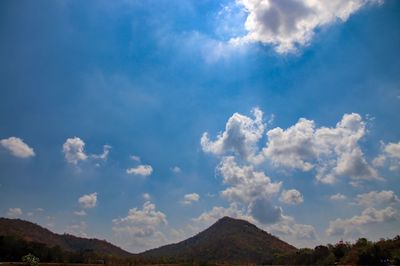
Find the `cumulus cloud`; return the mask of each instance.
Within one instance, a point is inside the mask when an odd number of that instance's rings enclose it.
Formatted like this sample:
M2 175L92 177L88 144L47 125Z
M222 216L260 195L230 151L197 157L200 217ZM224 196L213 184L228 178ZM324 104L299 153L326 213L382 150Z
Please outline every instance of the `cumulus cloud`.
M382 3L384 0L335 0L325 1L303 0L237 0L236 2L244 7L247 12L247 17L244 26L247 32L244 36L231 39L232 43L255 42L260 42L268 45L272 45L278 53L295 52L298 48L309 44L317 29L324 27L337 22L345 22L352 14L356 12L365 5Z
M377 171L366 159L359 144L366 134L366 124L360 115L355 113L345 114L335 127L316 127L314 121L302 118L294 125L286 129L277 127L267 131L267 141L265 147L259 152L258 144L264 134L265 126L262 119L263 112L255 107L253 111L254 119L237 113L231 116L226 123L225 131L219 134L213 142L206 131L201 138L202 151L221 156L230 156L252 165L266 161L274 167L286 170L310 171L314 169L316 173L315 178L320 182L330 184L335 183L338 177L349 177L353 183L368 180L382 180Z
M252 202L249 206L249 211L252 216L258 221L263 224L273 224L278 222L282 220L283 216L283 212L281 208L277 206L275 206L268 200L264 198L259 198Z
M336 193L338 194L335 194L331 196L330 197L331 200L334 201L341 201L346 199L348 198L344 195L340 193Z
M109 145L104 145L103 148L103 152L100 154L87 154L85 151L85 143L82 139L78 137L73 137L75 138L68 138L63 145L63 151L65 158L69 164L70 163L76 165L81 161L85 161L89 158L93 158L93 159L106 161L108 157L110 151L112 147Z
M160 227L167 224L167 216L162 212L156 210L156 205L147 200L141 209L136 208L130 209L127 216L122 218L113 219L113 229L114 233L121 237L128 237L130 242L129 246L137 251L140 251L144 249L158 245L166 241L164 234L160 231Z
M249 204L260 198L264 198L269 199L280 191L283 182L272 182L270 178L260 171L255 171L252 165L239 166L232 155L223 158L217 169L223 178L223 182L229 187L221 192L221 196L231 202L240 202L245 204Z
M15 218L20 217L23 213L21 208L9 208L6 215L11 218Z
M278 127L270 130L267 132L268 140L267 145L263 150L265 156L273 165L278 167L280 166L307 171L311 170L314 166L311 162L308 162L318 154L314 147L313 142L315 127L314 122L306 119L302 118L293 126L285 130Z
M138 175L146 177L151 175L153 171L153 170L152 166L148 165L138 165L138 166L130 168L127 169L126 172L128 174Z
M344 115L334 128L322 127L316 129L314 121L302 118L294 125L285 130L278 127L267 131L268 140L266 146L263 150L265 158L275 167L279 167L285 169L295 169L303 171L309 171L316 168L316 179L321 182L330 184L334 183L339 176L344 176L348 177L354 181L369 180L382 180L375 168L370 165L365 158L360 146L359 142L366 134L365 123L359 114L353 113Z
M385 152L389 157L394 158L400 159L400 142L396 143L388 143L384 148Z
M384 166L387 162L391 171L395 171L400 169L400 142L396 143L390 143L386 144L382 142L381 145L382 152L379 156L375 158L373 162L375 166L380 167Z
M196 202L199 201L200 197L197 193L192 193L184 195L184 197L182 203L188 205L194 203L192 202Z
M286 190L282 191L281 196L279 200L287 204L296 205L301 203L304 201L303 198L302 194L297 190L295 189L289 189L291 190Z
M262 137L265 129L265 125L263 121L263 112L258 108L254 108L252 112L254 119L251 118L238 113L233 114L228 120L225 127L225 131L219 134L214 141L210 140L208 132L204 132L200 140L203 151L214 154L219 155L231 153L238 155L245 160L252 160L257 150L257 143Z
M97 194L95 191L95 193L84 195L78 199L78 201L82 208L83 208L87 209L96 207L97 201Z
M22 139L15 137L8 137L10 138L0 140L0 146L9 151L13 156L21 158L27 158L35 156L35 154L34 150L25 143L24 143Z
M363 205L369 207L385 205L390 204L395 204L400 202L400 200L394 192L390 190L383 190L379 192L377 191L370 191L370 192L357 195L355 202L360 205Z
M63 145L63 152L68 163L74 164L76 165L79 161L83 161L87 159L88 157L85 152L84 150L85 144L83 140L78 137L73 137L75 138L68 138Z
M339 235L349 235L358 230L358 227L365 225L384 222L392 221L397 219L397 212L393 207L389 207L379 210L372 208L367 208L359 215L354 216L348 219L341 219L339 218L333 221L330 221L327 229L326 234L330 236Z

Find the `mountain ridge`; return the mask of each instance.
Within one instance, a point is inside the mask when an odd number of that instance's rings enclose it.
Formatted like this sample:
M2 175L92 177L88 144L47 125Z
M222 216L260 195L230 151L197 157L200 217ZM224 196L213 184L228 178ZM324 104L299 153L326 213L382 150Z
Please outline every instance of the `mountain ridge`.
M110 243L105 240L101 240L94 238L85 238L76 236L69 234L58 234L51 231L50 230L32 222L19 219L0 218L0 236L11 236L18 237L29 242L36 242L45 244L50 247L58 246L67 251L78 252L87 249L93 250L99 253L123 257L133 256L134 254L128 252L117 246Z
M42 243L50 247L58 246L67 251L79 252L85 250L91 250L99 254L107 255L106 254L123 258L133 258L142 259L155 262L162 261L185 262L184 261L238 263L267 263L271 261L276 254L286 254L297 250L295 247L285 242L245 220L223 217L206 229L191 237L180 242L163 246L145 251L141 253L135 254L130 253L104 240L83 238L67 234L56 234L45 228L32 222L16 219L0 218L0 236L15 236L29 242L35 242Z

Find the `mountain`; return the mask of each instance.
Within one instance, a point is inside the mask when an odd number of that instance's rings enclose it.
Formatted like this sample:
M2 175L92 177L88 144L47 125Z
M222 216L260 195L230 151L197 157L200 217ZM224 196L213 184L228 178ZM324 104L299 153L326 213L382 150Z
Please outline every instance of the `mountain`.
M72 251L77 252L85 250L91 250L100 254L106 254L121 257L131 256L132 254L119 248L104 240L82 238L67 234L60 235L52 232L34 223L18 219L0 218L0 236L16 236L26 241L42 243L50 247L58 246L67 251Z
M163 258L167 260L174 261L178 260L183 261L246 263L267 263L271 261L274 254L283 254L298 250L295 247L260 229L254 225L246 221L227 217L224 217L207 229L188 239L178 243L164 246L141 253L143 257L158 259Z
M224 217L207 229L192 237L181 242L146 251L136 256L113 245L104 240L82 238L67 234L56 234L36 224L26 221L18 219L14 219L0 218L0 236L11 236L18 237L26 241L42 243L50 247L58 246L67 251L72 251L77 252L87 250L91 250L99 254L104 254L112 255L116 257L127 257L156 262L162 261L181 262L185 261L208 262L243 263L270 263L274 255L285 254L298 250L296 248L272 235L258 228L254 225L246 221L227 217Z

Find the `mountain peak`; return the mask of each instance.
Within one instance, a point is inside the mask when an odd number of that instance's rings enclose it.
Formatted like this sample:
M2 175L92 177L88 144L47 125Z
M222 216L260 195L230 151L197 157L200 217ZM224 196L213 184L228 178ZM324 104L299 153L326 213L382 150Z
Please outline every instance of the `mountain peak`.
M227 216L225 216L221 218L215 223L224 222L247 222L247 221L240 219L234 218Z
M272 258L273 254L293 251L297 249L272 235L260 229L247 221L226 216L220 219L207 229L188 239L178 243L165 246L142 253L142 255L152 258L160 257L187 260L217 262L246 263L250 262L257 263L262 263L267 262Z

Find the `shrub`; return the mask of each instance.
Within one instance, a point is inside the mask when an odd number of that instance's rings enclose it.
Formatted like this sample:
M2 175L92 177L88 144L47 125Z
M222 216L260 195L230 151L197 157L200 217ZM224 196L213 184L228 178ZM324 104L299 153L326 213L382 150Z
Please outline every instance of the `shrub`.
M40 260L39 259L39 258L30 253L22 257L22 263L23 261L26 265L31 266L36 266L38 265Z

